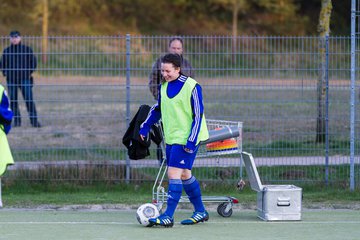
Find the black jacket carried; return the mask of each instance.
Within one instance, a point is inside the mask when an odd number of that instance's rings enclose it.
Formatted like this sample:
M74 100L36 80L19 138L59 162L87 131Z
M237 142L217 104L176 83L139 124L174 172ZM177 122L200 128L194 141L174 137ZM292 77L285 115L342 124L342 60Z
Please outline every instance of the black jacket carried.
M150 110L150 106L146 105L141 105L139 109L131 121L129 126L123 137L123 144L127 147L128 151L129 158L135 160L142 159L150 155L149 148L151 144L151 139L158 145L162 142L162 135L157 126L153 126L150 133L150 136L146 136L145 141L141 140L139 133L140 125L145 121Z

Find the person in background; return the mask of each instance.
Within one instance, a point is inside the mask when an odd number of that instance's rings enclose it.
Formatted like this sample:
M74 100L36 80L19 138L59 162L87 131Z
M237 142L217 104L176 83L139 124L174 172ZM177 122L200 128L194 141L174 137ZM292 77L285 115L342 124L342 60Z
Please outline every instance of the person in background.
M21 91L29 114L30 122L33 127L39 128L41 126L38 120L36 108L33 98L33 94L32 90L33 84L33 79L32 74L35 70L37 66L37 61L34 55L31 47L22 44L21 39L20 31L10 31L10 46L4 49L1 61L2 74L6 77L9 96L10 98L10 106L14 114L13 126L16 127L21 126L21 117L18 105L18 87Z
M3 175L6 170L8 165L12 165L14 162L10 149L7 139L6 135L10 132L11 128L11 124L13 116L13 112L9 106L9 100L5 89L0 83L0 177ZM2 204L1 199L1 193L0 196L0 208Z
M187 76L182 73L181 64L182 59L180 55L171 53L165 55L161 60L161 72L165 81L161 85L159 93L158 102L151 108L147 118L142 124L139 131L140 137L143 141L148 136L151 126L156 123L161 119L162 121L166 146L167 172L169 183L168 187L167 208L163 214L156 218L149 219L150 226L157 225L167 227L172 227L174 223L174 213L184 189L194 207L194 212L191 217L182 221L181 224L186 225L190 225L209 220L209 215L204 206L199 183L196 178L192 174L192 168L200 142L207 140L209 135L205 119L201 86L193 79Z
M10 103L8 98L7 93L4 87L0 84L0 129L6 133L4 134L8 134L10 132L12 119L13 117L13 113L10 107Z
M183 41L181 37L174 37L170 39L168 46L168 52L171 53L180 55L181 59L181 69L183 74L190 77L194 78L194 72L192 67L189 61L183 57ZM158 98L159 86L164 80L161 73L161 58L158 58L152 67L152 70L149 76L149 88L155 100L159 99Z

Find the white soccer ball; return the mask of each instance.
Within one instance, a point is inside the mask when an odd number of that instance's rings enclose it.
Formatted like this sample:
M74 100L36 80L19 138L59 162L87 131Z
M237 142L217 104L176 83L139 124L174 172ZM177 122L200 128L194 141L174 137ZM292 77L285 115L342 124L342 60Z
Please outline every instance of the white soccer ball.
M142 205L137 209L136 216L136 217L139 223L145 226L147 226L149 225L149 221L147 221L151 218L155 218L159 216L160 214L158 209L155 204L147 203Z

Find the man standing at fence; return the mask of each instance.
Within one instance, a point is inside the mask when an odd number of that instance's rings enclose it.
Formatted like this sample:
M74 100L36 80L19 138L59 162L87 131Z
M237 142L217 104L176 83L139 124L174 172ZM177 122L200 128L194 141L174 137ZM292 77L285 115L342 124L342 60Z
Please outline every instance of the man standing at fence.
M168 46L168 52L171 53L180 55L181 59L181 70L184 75L194 78L194 72L191 65L189 61L183 57L183 41L181 37L174 37L170 39ZM155 100L158 100L159 87L160 83L164 83L164 80L161 73L161 58L158 58L152 67L152 70L149 76L149 87L150 91L154 97Z
M18 88L21 90L29 115L31 125L38 128L41 127L37 117L37 114L32 92L33 82L32 74L35 70L37 66L37 61L32 49L28 46L21 44L21 36L19 31L10 31L10 41L11 45L5 49L4 49L2 57L1 64L3 74L6 78L7 82L8 91L10 99L10 106L14 114L14 119L13 126L16 127L21 126L21 117L18 105Z

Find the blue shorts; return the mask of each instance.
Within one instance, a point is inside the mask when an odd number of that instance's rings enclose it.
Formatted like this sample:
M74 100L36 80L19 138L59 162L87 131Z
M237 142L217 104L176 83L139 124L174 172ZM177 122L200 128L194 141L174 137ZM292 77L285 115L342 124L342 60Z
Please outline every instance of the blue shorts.
M193 153L189 153L184 150L184 145L174 144L172 145L166 145L166 152L167 166L179 168L183 169L187 169L191 170L197 153L198 147L198 145L196 148Z

